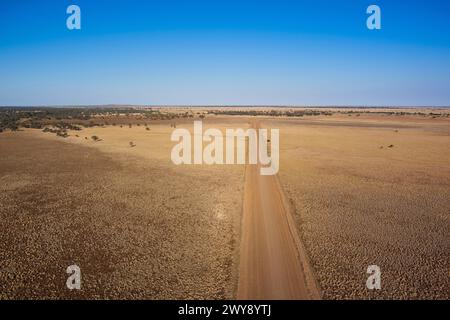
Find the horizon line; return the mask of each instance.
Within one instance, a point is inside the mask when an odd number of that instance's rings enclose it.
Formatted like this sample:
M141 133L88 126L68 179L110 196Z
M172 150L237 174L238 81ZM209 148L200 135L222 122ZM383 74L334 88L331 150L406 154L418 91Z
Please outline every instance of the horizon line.
M200 104L202 105L191 104L182 105L170 104L159 105L143 104L70 104L58 105L0 105L0 108L87 108L92 107L96 108L103 107L107 108L122 107L127 107L131 108L135 107L142 108L212 108L216 107L221 108L344 108L377 109L375 108L384 109L412 109L427 108L438 109L443 108L445 109L450 108L450 105L445 106L433 105L362 105L286 105L282 104L278 105L274 104L270 105L250 104L241 105L231 104Z

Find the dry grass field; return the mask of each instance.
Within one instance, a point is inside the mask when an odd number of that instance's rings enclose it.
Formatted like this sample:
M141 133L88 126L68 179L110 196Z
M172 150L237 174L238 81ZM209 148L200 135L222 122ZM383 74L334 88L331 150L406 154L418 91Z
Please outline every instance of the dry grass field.
M292 241L284 214L292 216L313 273L322 297L326 299L392 298L397 299L450 299L450 119L446 117L370 113L356 109L349 113L288 118L289 117L210 115L205 108L193 108L194 114L205 114L204 128L246 128L255 119L259 119L260 127L280 128L280 171L276 179L255 179L253 184L247 180L249 166L235 165L211 166L205 165L175 166L170 160L172 124L192 130L193 118L162 121L140 120L134 123L130 116L112 125L83 127L81 131L69 130L66 139L34 128L0 132L0 299L86 298L91 299L213 299L236 298L239 279L239 269L245 185L255 207L266 213L258 220L260 225L274 230L261 230L254 226L244 226L260 239L278 239L275 230L282 230L286 239ZM82 272L82 291L66 289L66 267L73 264L79 265ZM382 272L382 290L372 291L365 288L368 265L379 265ZM273 251L278 246L247 239L250 248L269 249L265 256L279 256L283 250ZM268 272L275 279L281 277L267 263ZM264 256L255 252L253 262ZM273 282L264 284L270 293ZM268 190L280 193L275 198ZM286 198L290 208L282 206Z
M266 125L280 129L281 134L280 171L280 180L294 210L295 219L321 287L324 298L341 299L367 298L424 299L450 299L450 123L446 120L412 120L400 117L385 117L383 122L378 116L367 116L362 119L335 119L310 121L292 120L266 121ZM367 277L366 270L369 265L379 265L382 273L382 291L368 291L365 286Z
M154 128L150 131L135 128L122 135L119 129L101 128L94 132L83 130L76 134L98 135L103 141L95 142L74 136L64 139L36 130L2 133L0 137L0 299L18 298L35 299L60 298L181 299L232 298L236 289L239 239L239 223L242 198L243 168L238 166L224 167L169 166L170 146L169 124L168 129ZM69 291L64 284L68 276L64 271L71 264L79 265L82 272L82 291ZM132 137L137 147L131 147L127 144Z

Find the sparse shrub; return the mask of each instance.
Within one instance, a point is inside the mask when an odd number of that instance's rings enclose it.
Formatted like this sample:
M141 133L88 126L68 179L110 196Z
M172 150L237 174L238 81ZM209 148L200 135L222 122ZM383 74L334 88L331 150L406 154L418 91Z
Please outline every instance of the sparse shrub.
M129 143L130 147L135 147L136 146L131 140Z
M69 136L66 131L58 130L60 131L57 131L56 135L61 137L66 138Z
M150 131L150 128L146 127L146 130L149 131Z
M95 135L90 138L94 141L95 141L95 142L100 140L98 136Z

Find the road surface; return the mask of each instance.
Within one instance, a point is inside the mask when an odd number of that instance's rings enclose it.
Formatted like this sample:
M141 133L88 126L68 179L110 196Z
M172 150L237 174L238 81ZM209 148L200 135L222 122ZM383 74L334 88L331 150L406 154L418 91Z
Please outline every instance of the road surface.
M307 260L306 255L291 216L290 210L277 176L261 176L259 170L259 165L247 165L245 175L245 187L243 216L238 289L237 298L242 299L320 299L320 293L313 274ZM259 128L259 123L254 123L252 127Z

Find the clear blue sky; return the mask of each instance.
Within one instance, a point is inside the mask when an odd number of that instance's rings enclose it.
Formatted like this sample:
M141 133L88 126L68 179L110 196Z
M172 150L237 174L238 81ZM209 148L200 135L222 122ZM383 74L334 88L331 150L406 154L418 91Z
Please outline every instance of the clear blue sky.
M312 0L306 1L266 0L214 0L200 1L154 0L75 0L69 1L1 0L0 5L0 105L142 104L329 105L450 105L450 1L438 0L370 0ZM377 3L382 9L382 31L371 31L366 28L366 7ZM72 3L81 7L82 30L69 31L66 27L66 9Z

